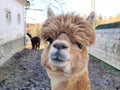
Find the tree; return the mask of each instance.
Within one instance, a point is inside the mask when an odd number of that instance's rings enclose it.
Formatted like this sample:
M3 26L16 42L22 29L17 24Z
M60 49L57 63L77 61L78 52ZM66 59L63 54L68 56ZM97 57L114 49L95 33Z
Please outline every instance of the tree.
M98 18L98 20L103 20L103 19L102 15L99 15Z
M40 32L41 27L40 24L36 24L34 25L35 29L34 36L38 36Z
M27 1L31 3L29 5L31 6L27 6L26 9L26 22L29 23L40 23L41 22L42 24L43 20L47 19L46 18L46 12L48 7L52 7L50 8L55 9L53 10L57 12L55 13L59 13L64 11L65 9L66 11L66 7L64 6L66 3L65 4L66 0L28 0L30 1ZM42 16L42 20L41 18Z
M62 8L60 9L64 8L63 5L65 5L65 1L67 0L35 0L37 1L33 0L27 0L30 2L30 6L28 10L42 11L44 11L49 7L53 7L57 9L59 9ZM38 8L33 8L36 6Z

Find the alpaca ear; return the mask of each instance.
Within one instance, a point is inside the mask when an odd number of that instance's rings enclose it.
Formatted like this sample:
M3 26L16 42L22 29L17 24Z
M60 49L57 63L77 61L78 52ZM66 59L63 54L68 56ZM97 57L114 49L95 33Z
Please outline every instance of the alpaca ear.
M95 23L96 17L95 12L91 12L89 16L87 17L87 21L88 21L93 25Z
M55 16L55 15L52 9L50 8L48 8L47 13L47 15L48 19L49 19Z

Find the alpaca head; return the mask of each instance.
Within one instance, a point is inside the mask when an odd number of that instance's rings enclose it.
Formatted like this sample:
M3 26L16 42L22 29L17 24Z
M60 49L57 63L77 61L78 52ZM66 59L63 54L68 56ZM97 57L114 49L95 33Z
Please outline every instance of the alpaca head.
M81 73L84 72L85 69L87 69L88 60L88 56L87 47L95 43L95 33L92 27L94 25L92 25L94 21L95 16L93 11L88 18L86 20L81 18L79 15L76 15L73 13L64 14L57 16L56 17L54 13L49 7L48 12L48 18L43 25L41 31L41 37L44 41L48 41L50 43L44 50L42 54L41 61L44 67L45 66L47 69L49 74L50 78L56 77L58 74L58 78L59 76L63 76L65 75L70 76L77 73ZM50 73L49 72L52 72L52 74Z

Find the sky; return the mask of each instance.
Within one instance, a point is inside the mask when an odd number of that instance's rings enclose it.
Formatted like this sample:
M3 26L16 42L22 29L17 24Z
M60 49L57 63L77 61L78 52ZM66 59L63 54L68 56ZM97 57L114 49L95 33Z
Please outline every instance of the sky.
M90 14L91 10L91 6L92 0L61 0L59 1L61 2L57 3L53 0L32 0L31 4L29 8L26 12L26 19L27 23L41 23L45 21L47 17L46 12L47 9L44 8L50 3L51 3L50 7L54 10L55 14L59 15L60 14L64 12L64 13L71 12L75 12L76 14L80 14L81 16L86 15L88 16ZM95 0L95 10L96 16L102 15L102 17L107 19L107 18L111 16L115 16L120 13L120 0ZM31 9L45 9L45 11L33 10L28 10ZM62 4L63 3L65 4Z

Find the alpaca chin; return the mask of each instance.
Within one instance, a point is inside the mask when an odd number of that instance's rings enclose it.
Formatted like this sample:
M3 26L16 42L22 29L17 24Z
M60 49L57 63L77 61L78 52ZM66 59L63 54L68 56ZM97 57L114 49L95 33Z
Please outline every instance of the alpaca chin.
M52 71L57 71L55 70L61 69L64 73L69 74L73 73L72 72L72 70L71 66L72 68L71 63L67 62L65 63L60 66L59 67L57 63L57 67L55 63L55 65L51 64L50 66Z
M57 68L62 68L69 63L67 62L69 61L56 61L49 59L51 65L52 65Z

